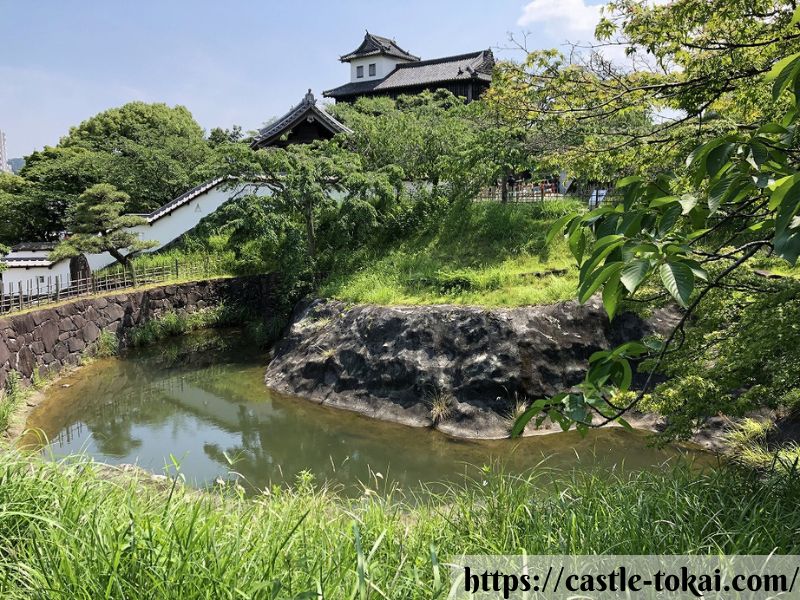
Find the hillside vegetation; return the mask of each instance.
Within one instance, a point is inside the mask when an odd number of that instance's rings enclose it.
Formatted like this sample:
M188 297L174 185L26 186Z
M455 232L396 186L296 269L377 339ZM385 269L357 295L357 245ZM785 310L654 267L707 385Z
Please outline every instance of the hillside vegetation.
M356 303L396 304L432 304L449 303L491 306L516 306L551 303L571 298L575 291L577 271L564 243L545 246L545 235L554 219L581 206L578 200L553 200L530 204L469 203L455 207L424 229L397 244L364 248L358 258L362 263L349 271L341 269L320 286L320 295Z

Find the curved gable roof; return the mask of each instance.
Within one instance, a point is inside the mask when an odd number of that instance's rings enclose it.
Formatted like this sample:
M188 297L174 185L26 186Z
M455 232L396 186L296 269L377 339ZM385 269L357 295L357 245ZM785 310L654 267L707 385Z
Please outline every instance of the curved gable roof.
M420 58L404 50L398 46L394 40L381 36L371 34L367 31L363 41L357 49L340 57L340 62L348 62L354 59L367 56L386 55L410 61L419 61Z
M251 148L255 149L267 147L284 135L290 132L297 124L310 117L315 118L322 126L333 134L344 133L352 133L352 131L329 114L321 107L317 105L313 94L310 89L302 101L282 117L260 130L251 144Z
M436 84L462 80L479 80L490 84L495 61L492 51L489 49L434 59L398 64L384 79L359 82L352 82L323 92L323 96L338 98L373 93L378 94L384 91L408 88L430 87Z

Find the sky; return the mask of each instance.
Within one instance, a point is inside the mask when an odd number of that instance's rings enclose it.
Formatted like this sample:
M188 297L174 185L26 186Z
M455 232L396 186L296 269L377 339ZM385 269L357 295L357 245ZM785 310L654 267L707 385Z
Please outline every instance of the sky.
M359 46L366 30L395 39L401 47L425 59L490 48L501 58L520 57L509 49L508 35L528 32L528 48L547 48L591 40L601 3L596 0L406 0L399 2L348 0L327 1L309 0L139 0L132 2L100 0L0 0L0 129L6 133L9 158L22 156L57 142L71 127L103 110L136 100L186 106L205 130L237 124L249 131L286 112L311 88L316 94L349 81L349 68L337 58Z

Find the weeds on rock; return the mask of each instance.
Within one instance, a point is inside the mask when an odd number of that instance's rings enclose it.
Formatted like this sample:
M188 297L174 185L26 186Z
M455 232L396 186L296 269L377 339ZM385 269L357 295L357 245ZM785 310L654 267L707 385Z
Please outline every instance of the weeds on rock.
M99 358L104 358L116 356L119 351L119 341L116 335L109 331L102 331L96 343L94 355Z
M433 422L434 426L446 420L452 416L454 399L452 394L438 386L434 386L426 392L425 399L426 404L429 408L430 415Z
M7 375L2 396L0 398L0 430L4 430L8 428L12 416L16 408L24 399L27 394L26 390L22 385L22 378L18 371L12 370Z

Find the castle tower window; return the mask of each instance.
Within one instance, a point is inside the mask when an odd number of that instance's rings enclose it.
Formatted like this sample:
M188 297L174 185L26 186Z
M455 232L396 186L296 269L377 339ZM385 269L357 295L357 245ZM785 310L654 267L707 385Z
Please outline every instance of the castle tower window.
M350 64L350 82L323 92L324 96L340 102L353 102L360 97L371 96L388 96L394 98L404 94L418 94L426 90L445 89L469 102L480 97L491 85L495 61L492 51L488 49L431 59L423 60L401 48L393 39L366 32L363 41L356 49L340 57L341 62ZM381 65L380 76L377 68L379 61Z

